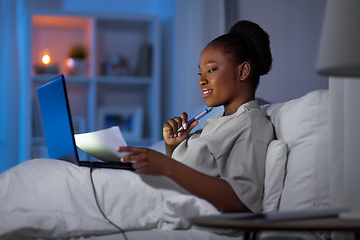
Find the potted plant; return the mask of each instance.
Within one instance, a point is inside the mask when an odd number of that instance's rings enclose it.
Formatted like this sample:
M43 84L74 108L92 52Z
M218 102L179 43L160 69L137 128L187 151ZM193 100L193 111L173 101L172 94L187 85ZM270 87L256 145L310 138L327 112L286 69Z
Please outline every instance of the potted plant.
M81 75L85 75L87 68L87 61L86 63L87 52L86 47L80 44L76 44L78 45L73 45L70 49L68 54L69 58L67 59L66 64L69 74Z

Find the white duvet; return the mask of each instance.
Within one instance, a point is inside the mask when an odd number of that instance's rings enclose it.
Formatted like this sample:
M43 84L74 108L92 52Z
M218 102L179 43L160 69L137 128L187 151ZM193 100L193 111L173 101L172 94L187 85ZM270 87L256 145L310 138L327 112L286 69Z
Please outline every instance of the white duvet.
M25 236L32 236L40 238L57 238L109 234L119 231L104 219L97 207L95 200L90 178L90 169L62 161L50 159L38 159L28 161L17 166L0 175L0 237L5 237L10 235ZM124 230L169 229L187 229L192 228L188 218L193 216L213 214L218 214L217 210L208 202L191 195L167 178L163 177L154 177L137 174L126 170L96 169L93 173L95 187L100 205L106 215L110 219Z

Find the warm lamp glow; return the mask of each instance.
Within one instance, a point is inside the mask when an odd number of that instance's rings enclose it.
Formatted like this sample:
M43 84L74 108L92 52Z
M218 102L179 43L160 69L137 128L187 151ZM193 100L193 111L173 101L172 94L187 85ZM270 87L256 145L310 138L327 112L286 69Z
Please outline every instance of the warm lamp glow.
M50 63L50 56L46 54L42 57L42 62L46 65Z
M43 51L39 52L38 59L39 59L37 64L34 64L36 74L56 74L58 73L58 69L56 64L54 64L54 59L52 59L53 55L51 54L50 53L49 49L44 49Z
M41 64L47 66L45 65L49 65L51 60L50 55L51 55L49 49L45 48L47 49L44 49L41 53L40 58L41 56Z

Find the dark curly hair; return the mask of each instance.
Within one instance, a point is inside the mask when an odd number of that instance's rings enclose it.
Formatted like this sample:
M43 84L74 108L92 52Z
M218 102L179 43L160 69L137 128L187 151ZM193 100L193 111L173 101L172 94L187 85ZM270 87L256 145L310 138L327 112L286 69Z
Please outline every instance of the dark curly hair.
M272 66L272 56L270 48L270 44L269 35L257 24L250 21L242 20L233 25L229 32L215 39L208 44L211 45L215 45L221 47L223 54L228 54L235 67L246 61L249 62L253 70L253 86L255 90L259 83L260 76L267 74L270 70Z

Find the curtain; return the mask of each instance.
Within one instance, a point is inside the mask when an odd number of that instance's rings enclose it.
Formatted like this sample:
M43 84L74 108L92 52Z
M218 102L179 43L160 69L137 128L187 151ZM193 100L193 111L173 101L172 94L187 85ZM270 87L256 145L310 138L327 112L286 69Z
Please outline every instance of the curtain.
M360 217L360 184L359 186L360 178L359 170L360 168L360 145L359 147L360 130L359 126L360 118L359 104L360 98L360 78L352 78L330 77L329 83L329 91L330 95L329 104L329 121L330 145L329 154L330 198L332 207L345 207L352 211L348 214L342 215L342 217L350 219L354 217L358 220ZM332 236L335 240L353 239L353 236L344 233L334 232Z
M17 164L18 160L18 151L19 101L19 66L17 32L17 1L11 0L2 0L0 3L0 54L0 151L1 155L0 164L0 173L9 168Z

